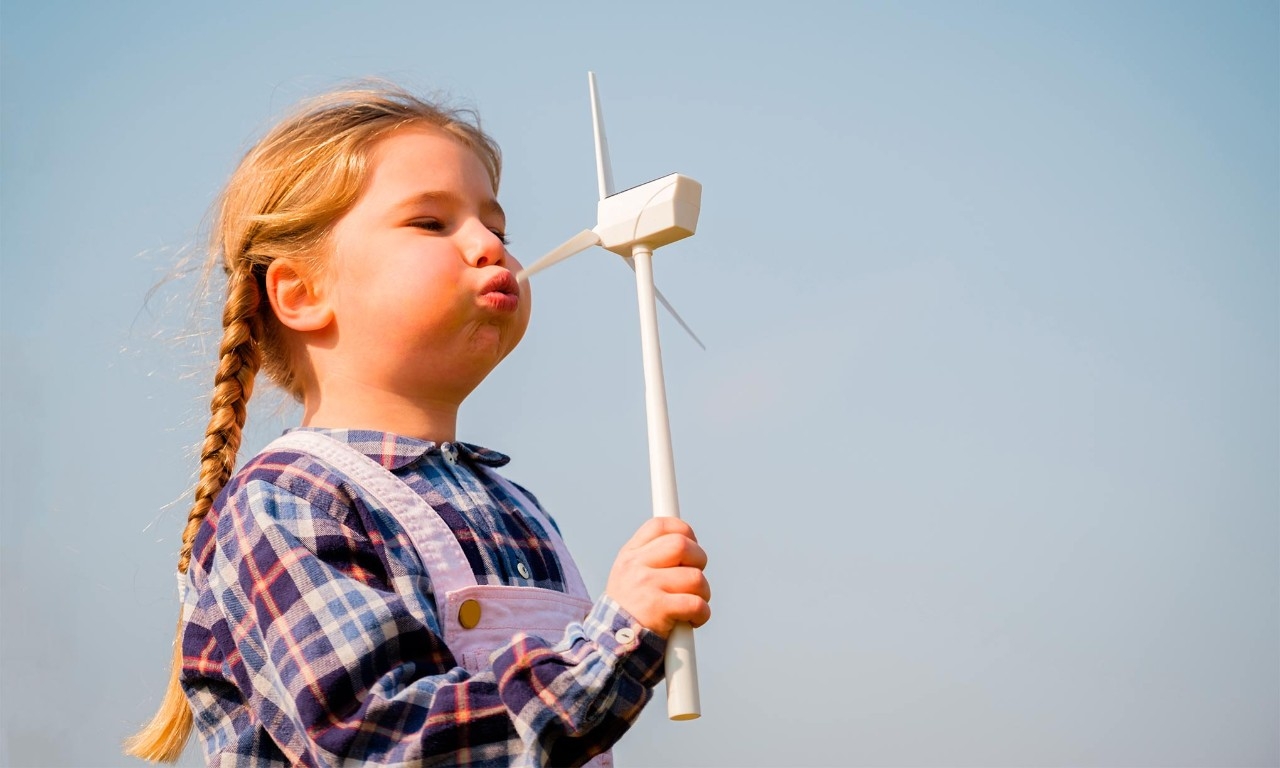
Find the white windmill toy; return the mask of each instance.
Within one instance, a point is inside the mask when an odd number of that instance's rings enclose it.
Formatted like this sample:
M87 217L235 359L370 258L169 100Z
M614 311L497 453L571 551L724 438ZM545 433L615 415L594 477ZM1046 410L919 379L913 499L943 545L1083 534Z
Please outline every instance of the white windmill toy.
M680 174L670 174L615 194L594 72L589 77L600 198L596 227L582 231L516 275L522 282L533 274L596 245L624 257L636 274L642 347L653 509L654 517L680 517L655 305L660 302L701 347L701 343L654 285L652 259L654 249L693 235L700 214L701 183ZM688 623L680 623L670 633L665 660L669 717L674 720L693 720L701 715L693 631Z

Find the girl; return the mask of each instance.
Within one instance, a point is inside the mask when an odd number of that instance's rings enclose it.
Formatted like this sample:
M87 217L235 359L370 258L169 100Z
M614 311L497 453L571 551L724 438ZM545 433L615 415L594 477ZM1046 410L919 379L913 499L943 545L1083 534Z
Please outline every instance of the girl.
M199 479L178 562L182 607L169 690L156 717L126 745L129 753L153 760L176 761L195 721L210 765L442 764L468 765L610 764L608 749L634 721L661 676L665 638L676 621L703 624L709 617L706 557L686 523L671 518L647 521L618 555L601 598L592 603L555 527L530 494L496 473L507 457L455 439L458 405L520 341L530 316L529 288L514 281L519 265L505 248L505 216L497 201L500 150L465 114L443 110L396 89L343 91L315 100L271 131L244 158L221 197L213 232L211 264L220 258L228 280L222 337ZM249 400L259 369L303 404L302 428L286 433L232 476Z

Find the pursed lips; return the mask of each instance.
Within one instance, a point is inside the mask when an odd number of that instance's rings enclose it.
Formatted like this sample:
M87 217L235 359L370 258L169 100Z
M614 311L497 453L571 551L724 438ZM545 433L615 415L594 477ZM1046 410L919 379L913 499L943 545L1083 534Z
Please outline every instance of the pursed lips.
M503 269L486 282L479 293L484 304L496 310L507 311L513 310L519 306L519 286L513 275L507 270Z

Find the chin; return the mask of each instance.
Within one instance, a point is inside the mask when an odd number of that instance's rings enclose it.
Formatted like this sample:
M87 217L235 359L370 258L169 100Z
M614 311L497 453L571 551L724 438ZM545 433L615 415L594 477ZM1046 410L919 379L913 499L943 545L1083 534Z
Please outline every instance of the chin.
M490 367L494 366L508 355L518 344L525 332L527 324L522 322L518 326L510 325L481 325L471 335L469 341L469 353L484 359L491 359Z

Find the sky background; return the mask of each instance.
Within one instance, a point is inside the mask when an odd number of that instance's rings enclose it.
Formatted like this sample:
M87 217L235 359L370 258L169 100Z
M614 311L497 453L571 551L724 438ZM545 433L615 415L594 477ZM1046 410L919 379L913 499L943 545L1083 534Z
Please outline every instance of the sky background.
M164 684L177 605L172 576L211 385L216 308L200 304L189 258L199 259L207 209L244 151L293 102L356 78L378 76L476 108L506 154L502 199L516 255L527 263L594 221L596 186L585 72L597 70L619 189L677 170L705 185L698 235L657 253L657 282L709 346L704 353L663 319L664 354L682 510L711 554L714 620L698 634L704 718L668 723L659 697L616 750L621 764L636 766L1228 766L1280 765L1280 12L1275 2L771 3L78 3L5 0L0 14L0 765L128 765L117 744L154 711ZM558 520L593 592L602 589L614 553L650 511L638 324L630 271L599 249L536 277L534 320L523 344L464 405L459 436L512 454L508 475L534 490ZM262 397L251 414L245 457L298 418L278 398Z

